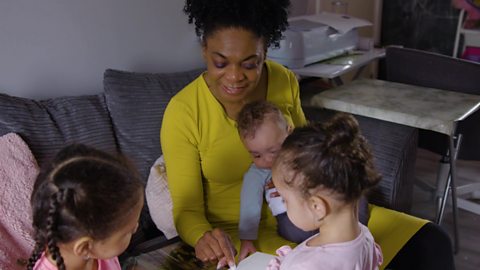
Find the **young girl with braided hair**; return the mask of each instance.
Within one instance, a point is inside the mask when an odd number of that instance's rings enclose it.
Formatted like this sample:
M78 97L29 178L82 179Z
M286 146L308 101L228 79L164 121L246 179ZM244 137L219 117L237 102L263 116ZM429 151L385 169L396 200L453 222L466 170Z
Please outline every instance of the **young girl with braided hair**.
M132 165L123 158L114 156L80 144L72 144L62 149L55 157L52 163L39 174L35 183L31 199L36 245L28 264L27 269L41 270L48 269L69 269L121 270L117 256L126 249L137 226L144 199L144 187Z
M311 125L296 129L285 140L272 169L272 178L277 190L284 199L287 209L287 215L296 226L306 231L316 229L320 232L303 242L293 249L286 245L277 250L278 256L270 262L269 269L307 270L312 269L378 269L383 260L381 249L375 242L368 228L359 222L358 211L359 200L363 193L381 180L373 165L373 159L366 141L360 133L358 124L353 116L345 114L339 114L323 125Z

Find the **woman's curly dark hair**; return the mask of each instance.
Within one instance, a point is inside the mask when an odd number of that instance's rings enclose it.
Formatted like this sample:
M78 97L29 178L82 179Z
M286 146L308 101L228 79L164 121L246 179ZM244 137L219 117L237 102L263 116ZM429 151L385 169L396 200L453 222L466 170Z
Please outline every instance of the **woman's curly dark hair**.
M228 28L233 27L248 30L260 37L264 38L267 48L271 46L278 47L283 32L288 25L288 9L290 5L290 0L186 0L183 11L188 15L188 23L195 23L195 30L197 35L203 40L217 30L221 28Z

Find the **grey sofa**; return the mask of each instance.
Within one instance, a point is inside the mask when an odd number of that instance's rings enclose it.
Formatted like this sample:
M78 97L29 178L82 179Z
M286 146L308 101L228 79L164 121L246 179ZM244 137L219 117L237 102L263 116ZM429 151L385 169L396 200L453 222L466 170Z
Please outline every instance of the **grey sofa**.
M159 134L164 110L170 98L178 91L200 74L201 70L164 74L155 74L137 73L112 70L106 70L104 74L104 92L96 95L61 97L39 101L0 94L0 136L10 132L16 132L27 142L41 167L66 143L74 142L87 144L111 152L120 152L131 158L138 167L142 178L146 181L151 166L161 153ZM362 130L372 145L377 167L383 175L383 181L370 195L369 200L376 204L402 211L408 211L411 201L413 166L415 159L417 133L415 129L366 118L359 118ZM126 254L132 254L145 251L154 238L164 242L162 235L152 223L146 205L141 217L140 228L135 235ZM316 108L304 108L308 119L321 120L329 114L324 111Z

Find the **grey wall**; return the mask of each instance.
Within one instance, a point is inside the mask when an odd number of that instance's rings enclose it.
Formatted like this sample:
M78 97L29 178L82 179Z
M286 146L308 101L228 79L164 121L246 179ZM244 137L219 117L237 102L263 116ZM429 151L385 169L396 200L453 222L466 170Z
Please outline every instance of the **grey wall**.
M193 25L188 25L186 16L182 11L184 0L0 0L0 92L23 97L40 98L101 92L103 73L106 68L111 68L142 72L170 72L190 69L203 66L198 43L194 31ZM296 15L304 10L306 1L293 0L293 10Z
M18 96L41 98L63 95L75 95L81 93L97 93L102 91L103 71L107 68L113 68L134 71L162 72L183 70L202 66L198 44L192 25L188 25L186 16L182 11L183 1L176 0L17 0L0 0L0 92Z

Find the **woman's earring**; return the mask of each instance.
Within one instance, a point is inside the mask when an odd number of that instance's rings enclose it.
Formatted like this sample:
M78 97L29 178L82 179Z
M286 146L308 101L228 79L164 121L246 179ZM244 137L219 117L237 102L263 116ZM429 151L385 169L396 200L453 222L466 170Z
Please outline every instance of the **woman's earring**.
M87 255L82 258L86 261L87 261L91 258L89 257L91 256Z

